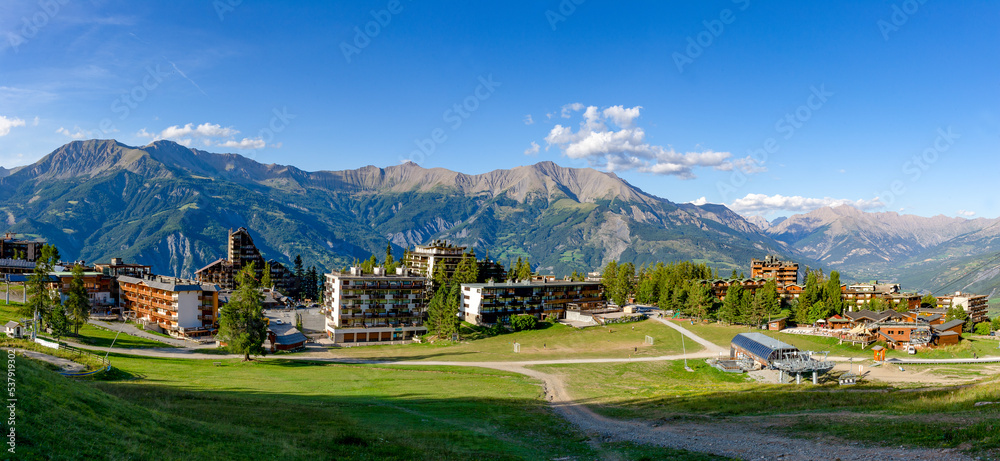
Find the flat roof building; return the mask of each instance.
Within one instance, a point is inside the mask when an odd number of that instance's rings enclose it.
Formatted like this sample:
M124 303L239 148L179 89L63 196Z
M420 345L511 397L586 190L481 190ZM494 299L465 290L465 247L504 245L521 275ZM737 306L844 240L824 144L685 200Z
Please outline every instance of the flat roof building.
M988 305L988 298L984 295L979 295L957 292L955 294L936 297L939 308L944 309L949 309L955 306L962 306L972 319L974 323L984 322L989 320L987 315Z
M211 336L217 329L219 306L219 286L212 284L208 284L171 277L150 275L143 278L124 276L118 278L125 309L134 312L137 320L147 326L159 329L173 336L184 337Z
M326 309L326 331L329 338L337 344L348 344L408 341L427 332L424 322L426 311L426 278L399 267L395 274L387 274L384 268L378 266L371 274L365 274L360 268L352 267L347 273L330 273L325 276L324 302Z
M449 278L454 272L457 266L465 255L467 247L454 245L444 240L436 240L428 245L418 245L412 250L407 252L405 258L405 266L423 277L432 278L436 267L442 267ZM475 257L475 252L469 252L470 257Z
M529 314L539 318L553 317L564 318L568 304L573 303L577 309L586 310L600 309L606 306L601 283L595 282L583 282L561 281L539 282L519 281L521 282L461 284L463 298L461 314L466 321L479 325L488 325L498 323L507 324L511 315Z
M0 242L0 259L19 259L32 262L36 261L41 255L41 249L45 242L40 241L17 239L15 233L11 232L6 232Z

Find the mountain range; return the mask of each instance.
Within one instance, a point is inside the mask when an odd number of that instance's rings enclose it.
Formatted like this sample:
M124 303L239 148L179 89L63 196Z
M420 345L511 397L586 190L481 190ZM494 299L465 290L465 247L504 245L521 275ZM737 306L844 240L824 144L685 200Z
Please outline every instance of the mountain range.
M397 258L405 248L440 238L474 248L477 254L508 264L519 257L528 258L539 272L560 274L596 270L612 259L642 263L688 259L707 263L726 274L733 269L748 272L749 260L773 253L809 266L841 271L849 279L900 279L911 289L934 289L972 269L979 269L954 289L998 290L1000 263L990 261L1000 246L1000 221L860 212L852 207L826 208L780 220L746 219L723 205L678 204L646 193L615 175L586 168L565 168L549 162L473 175L438 168L426 169L412 163L382 168L370 166L352 170L307 172L291 166L262 164L236 154L215 154L160 140L137 148L111 140L90 140L67 143L32 165L0 170L0 218L8 230L56 243L64 257L102 262L114 257L152 265L157 273L186 276L224 254L227 230L246 226L266 257L288 262L300 253L307 264L333 271L375 253L381 259L389 241Z

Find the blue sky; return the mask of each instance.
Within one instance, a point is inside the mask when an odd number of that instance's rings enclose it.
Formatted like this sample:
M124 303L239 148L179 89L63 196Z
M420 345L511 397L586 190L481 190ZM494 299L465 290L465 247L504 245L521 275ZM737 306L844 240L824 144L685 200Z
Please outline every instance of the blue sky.
M447 2L409 1L295 2L220 0L161 2L38 0L6 2L0 13L0 167L27 165L75 138L113 138L134 146L166 137L211 152L236 152L266 163L291 164L307 170L387 166L405 161L475 173L551 160L561 165L609 170L646 191L676 202L725 203L744 215L780 216L845 202L867 210L972 217L1000 217L1000 204L991 188L1000 150L1000 4L994 2L895 1L815 2L702 1L696 2L605 2L596 0Z

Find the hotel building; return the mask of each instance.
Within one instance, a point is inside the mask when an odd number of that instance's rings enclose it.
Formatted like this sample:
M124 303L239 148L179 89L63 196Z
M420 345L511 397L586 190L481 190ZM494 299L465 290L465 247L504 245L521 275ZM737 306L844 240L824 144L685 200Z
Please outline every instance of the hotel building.
M198 282L163 276L147 276L142 278L123 276L117 278L125 310L135 313L137 321L142 323L147 327L157 328L173 336L182 337L208 336L214 334L217 328L219 305L219 286L212 284L203 284Z

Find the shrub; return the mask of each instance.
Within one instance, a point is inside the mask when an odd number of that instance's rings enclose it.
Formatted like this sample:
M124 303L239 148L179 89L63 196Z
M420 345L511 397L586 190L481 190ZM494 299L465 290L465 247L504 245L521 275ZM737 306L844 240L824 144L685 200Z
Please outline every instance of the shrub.
M992 326L990 322L982 322L975 325L975 333L978 335L987 335L991 332Z
M511 317L511 324L515 332L516 331L523 331L535 329L537 325L537 319L533 315L525 314L520 314Z

